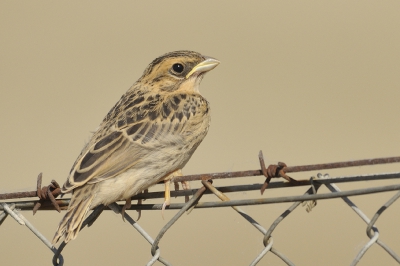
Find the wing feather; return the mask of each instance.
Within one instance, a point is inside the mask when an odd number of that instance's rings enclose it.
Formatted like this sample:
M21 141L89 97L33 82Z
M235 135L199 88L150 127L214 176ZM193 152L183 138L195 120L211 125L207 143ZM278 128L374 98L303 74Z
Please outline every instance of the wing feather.
M134 99L123 107L119 106L115 106L106 117L114 117L113 121L104 120L98 131L94 134L90 142L84 149L76 161L66 182L63 187L63 193L66 193L77 187L81 186L86 183L95 183L110 178L114 177L139 163L143 155L147 154L153 150L159 148L160 141L169 141L175 144L182 141L182 130L187 134L187 130L185 126L190 119L195 115L198 108L198 101L191 99L194 97L202 97L199 95L193 95L179 94L163 99L157 94L146 98L141 95L138 99ZM118 116L112 114L112 110L120 112ZM109 131L103 132L105 127Z

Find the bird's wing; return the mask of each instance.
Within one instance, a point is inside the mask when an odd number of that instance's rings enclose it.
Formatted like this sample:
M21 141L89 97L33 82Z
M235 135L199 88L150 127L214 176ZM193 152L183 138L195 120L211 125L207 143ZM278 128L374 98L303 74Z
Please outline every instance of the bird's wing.
M196 114L197 104L197 100L193 102L192 96L185 94L180 94L161 100L156 97L149 97L144 101L139 104L135 104L131 107L128 106L123 109L126 111L114 111L120 114L113 119L112 125L102 123L99 129L93 136L91 141L84 149L72 168L69 176L62 189L63 193L66 193L77 187L84 185L86 183L95 183L110 178L114 177L135 165L140 164L141 158L153 150L163 148L167 142L171 145L178 145L183 141L181 133L184 129L186 134L188 129L184 127L188 119ZM112 111L120 109L117 104ZM101 134L101 131L108 128L106 133Z

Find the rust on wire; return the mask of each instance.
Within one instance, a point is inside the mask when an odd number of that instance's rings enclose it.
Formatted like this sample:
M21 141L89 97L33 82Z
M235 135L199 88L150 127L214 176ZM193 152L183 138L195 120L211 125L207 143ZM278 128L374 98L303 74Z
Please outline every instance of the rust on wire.
M267 168L266 170L263 154L261 150L259 153L259 159L261 170L263 174L266 178L266 179L260 190L261 192L261 194L262 196L265 190L268 186L272 177L273 176L269 175ZM276 174L276 171L275 172Z
M285 174L284 168L287 167L285 163L279 161L277 165L269 165L266 169L262 151L260 151L259 154L259 160L261 168L261 170L266 179L260 190L262 195L268 186L270 182L271 178L277 178L281 177L285 179L289 182L293 184L298 184L298 181L297 181Z
M306 197L290 196L282 198L262 198L236 201L231 201L228 205L214 202L205 202L197 204L196 208L224 207L238 205L236 206L245 205L270 204L285 202L300 201L307 201L312 200L334 198L341 197L341 195L337 194L326 195L321 194L311 197ZM359 181L367 181L400 178L400 172L397 173L362 176L317 179L313 180L314 184L315 185L335 183L341 183ZM369 188L357 190L347 191L345 196L353 195L352 196L391 191L400 189L400 184L381 187ZM142 205L132 205L130 210L160 210L163 204L144 204ZM8 202L8 204L15 204L15 207L22 210L31 210L37 201L21 201L19 202ZM238 190L234 189L226 190L225 187L215 187L220 191L228 192L241 191L245 191L248 186L240 186ZM67 209L69 203L69 199L61 199L56 201L62 209ZM286 182L275 182L271 184L270 188L281 188L288 187ZM49 202L45 202L39 210L54 210L54 206ZM168 209L180 209L184 204L176 203L170 205ZM259 185L250 187L251 190L257 190L262 186L258 184ZM212 194L213 192L207 190L204 194ZM310 182L301 185L299 186L309 186ZM4 209L0 204L0 210ZM153 194L159 194L157 191Z
M310 165L298 166L287 167L283 168L283 171L288 172L297 172L310 171L319 170L332 169L339 168L352 167L370 165L383 164L396 163L400 162L400 157L389 157L385 158L379 158L371 159L359 160L340 162L331 163L319 164Z
M61 193L61 189L58 183L54 180L51 181L50 185L41 187L42 183L42 173L40 173L37 179L37 195L40 199L35 205L33 209L33 215L35 214L37 210L41 207L44 202L48 201L52 202L51 203L58 212L61 212L61 209L57 202L55 198L59 196Z
M8 193L0 194L0 200L13 199L23 198L36 197L37 195L37 191L26 191L22 192L18 192Z
M196 180L202 180L203 186L197 190L172 191L171 196L188 196L194 194L190 200L185 203L179 203L171 204L168 209L181 209L161 230L154 241L126 212L127 221L152 245L151 250L152 258L147 265L153 265L157 260L167 266L172 265L161 257L159 244L164 235L169 229L185 212L189 212L194 208L202 208L231 207L263 234L263 243L265 247L253 261L250 265L255 265L269 252L273 253L288 265L295 265L285 255L274 248L271 234L282 220L304 201L313 201L325 199L342 198L367 224L367 233L370 240L360 251L353 261L352 265L356 264L372 244L376 243L386 250L399 264L400 257L378 238L379 233L374 225L382 212L400 197L400 191L379 209L371 220L364 218L364 214L346 197L390 191L400 190L400 184L379 187L365 188L347 191L340 191L334 183L400 178L400 172L379 174L350 176L331 178L327 175L320 175L309 180L295 180L285 174L288 172L294 172L311 171L328 169L400 162L400 157L381 158L364 160L288 167L283 163L266 167L261 150L259 156L260 170L206 174L178 177L171 181L178 182ZM0 194L0 199L6 199L32 197L39 197L39 200L8 202L0 202L0 225L8 215L21 224L25 224L34 234L54 252L53 265L63 265L64 262L61 253L66 245L64 241L58 248L52 247L49 241L40 234L16 209L33 209L34 213L38 210L53 209L59 210L66 209L70 201L69 199L56 199L61 192L59 184L54 180L47 186L42 187L42 173L37 177L37 190L33 191ZM237 206L280 203L282 202L296 202L281 214L267 230ZM86 225L90 226L99 216L103 210L108 208L121 213L126 209L134 210L161 210L162 204L142 204L141 200L164 197L164 192L154 192L152 193L142 193L134 196L130 200L138 200L138 206L128 203L124 206L114 203L106 207L102 205L95 208L82 224L81 231ZM229 192L248 191L261 189L261 193L266 189L296 186L311 186L303 196L287 196L283 197L235 200L231 200L223 192ZM252 184L224 187L214 187L211 179L242 177L247 176L263 176L267 179L264 184ZM213 194L223 201L211 202L198 202L203 194ZM317 188L324 184L333 193L316 194ZM270 183L271 178L283 177L287 182L281 181Z
M58 183L54 180L52 180L49 186L47 186L41 187L42 181L42 173L40 173L37 178L37 189L33 191L16 192L0 194L0 200L13 199L21 198L38 197L42 200L41 204L45 201L46 201L50 200L58 211L57 203L55 199L59 195L61 194L61 189ZM37 207L38 208L41 206Z
M360 160L339 162L332 163L318 164L298 166L286 166L282 168L282 171L286 173L293 172L291 173L298 172L313 171L320 170L351 167L361 166L381 164L396 163L400 163L400 157L389 157L387 158L380 158ZM263 175L263 170L249 170L247 171L226 172L218 173L202 174L177 177L173 179L174 182L215 179L232 178L252 176L259 176Z
M400 162L400 157L396 157L380 158L360 160L340 162L331 163L296 166L287 166L282 163L278 163L278 165L271 165L266 169L262 155L262 151L259 158L261 169L257 170L253 170L229 172L215 173L191 175L176 177L171 181L176 182L202 180L219 179L245 177L258 176L266 175L268 181L268 176L275 177L283 177L290 182L284 186L290 186L303 185L309 181L297 181L289 177L284 173L289 173L320 170L350 167L370 165L394 163ZM46 199L41 197L43 189L32 191L28 191L8 193L0 194L0 200L35 197L38 196L42 199ZM46 189L47 198L53 202L53 204L59 202L54 200L58 195L60 189L56 181L53 180L49 187L50 187L50 194L47 187ZM39 179L41 180L41 173L38 178L38 184L42 185L40 180L39 184Z

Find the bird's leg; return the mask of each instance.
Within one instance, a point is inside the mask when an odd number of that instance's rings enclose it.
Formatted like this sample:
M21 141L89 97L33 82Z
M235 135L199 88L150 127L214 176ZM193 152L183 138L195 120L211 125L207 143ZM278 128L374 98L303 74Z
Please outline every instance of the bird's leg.
M170 185L171 179L178 176L182 176L182 172L181 169L178 169L165 177L164 179L165 187L165 199L164 203L162 207L162 216L164 219L164 215L163 214L166 207L170 205L170 197L171 199L170 192Z
M180 190L179 183L180 182L174 182L174 189L175 191L179 191Z
M185 190L190 190L191 188L190 189L190 185L189 181L182 181L181 184L182 184L182 188ZM189 195L185 195L185 203L189 201Z
M166 207L170 205L170 180L164 180L165 184L165 200L162 207L162 216L164 220L164 216L163 214Z
M190 185L189 181L181 181L182 186L183 190L190 190ZM179 186L179 182L174 182L175 191L179 191L180 190ZM189 200L189 196L187 195L185 195L185 202L188 202ZM182 176L182 172L180 171L179 175L176 176Z

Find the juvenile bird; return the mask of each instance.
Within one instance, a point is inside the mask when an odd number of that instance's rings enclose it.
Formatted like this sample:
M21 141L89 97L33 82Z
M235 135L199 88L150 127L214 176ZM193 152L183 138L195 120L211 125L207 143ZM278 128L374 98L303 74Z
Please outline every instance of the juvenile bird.
M210 121L210 111L209 104L199 91L199 86L204 74L217 66L220 62L213 58L204 56L196 52L190 51L178 51L169 53L157 58L147 67L142 75L122 97L108 113L76 160L62 189L63 194L72 192L72 196L67 212L61 221L53 239L53 246L63 236L66 243L71 240L76 238L83 221L89 210L101 204L108 205L116 201L125 200L129 206L132 196L161 181L165 181L165 200L163 208L170 204L170 196L169 183L173 177L182 175L181 171L208 132Z

